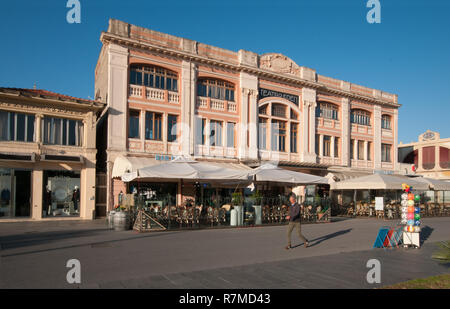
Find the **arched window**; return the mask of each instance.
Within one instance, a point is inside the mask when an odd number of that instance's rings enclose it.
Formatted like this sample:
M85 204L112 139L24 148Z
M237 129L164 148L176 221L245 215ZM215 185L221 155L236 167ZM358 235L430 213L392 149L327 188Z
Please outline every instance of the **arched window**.
M320 117L330 119L338 120L338 108L336 105L328 103L319 102L317 105L316 110L316 117Z
M384 129L391 129L391 116L387 115L382 115L381 123L381 127Z
M235 89L234 85L228 82L220 80L212 79L199 79L197 86L197 96L209 97L215 99L225 100L230 101L235 101L234 95Z
M351 112L351 123L355 123L357 124L370 126L370 113L364 110L354 109Z
M172 91L178 91L178 75L174 72L161 67L145 65L132 65L130 69L130 84L137 85L143 85L149 87Z

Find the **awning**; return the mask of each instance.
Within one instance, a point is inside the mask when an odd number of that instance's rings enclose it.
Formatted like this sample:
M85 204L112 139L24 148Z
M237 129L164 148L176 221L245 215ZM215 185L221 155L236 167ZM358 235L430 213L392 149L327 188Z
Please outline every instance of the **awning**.
M397 175L375 174L370 175L364 176L350 179L343 181L332 183L329 187L333 190L350 190L367 189L371 189L378 190L376 189L398 190L402 190L402 184L405 183L409 185L416 190L429 190L429 185L424 182L420 182L408 177L404 176Z
M240 181L249 179L249 170L245 169L233 169L204 162L200 162L190 159L181 157L171 161L157 165L153 165L137 169L137 171L133 171L122 175L122 180L127 182L135 180L150 180L155 181L171 179L202 180L218 180L223 181L240 180Z
M424 177L415 177L411 179L413 179L417 181L427 183L431 188L432 189L438 191L450 191L450 182L448 182L436 179Z
M254 177L256 182L257 181L290 183L293 184L328 184L328 180L326 178L309 174L297 172L295 171L284 169L272 164L265 164L253 170L251 173Z
M353 171L330 171L325 177L329 179L330 184L335 182L344 181L350 179L356 178L373 174L373 172Z
M115 159L112 171L112 178L121 178L124 174L129 173L137 172L138 169L162 163L163 161L156 160L155 158L141 157L134 157L130 156L130 157L119 156Z

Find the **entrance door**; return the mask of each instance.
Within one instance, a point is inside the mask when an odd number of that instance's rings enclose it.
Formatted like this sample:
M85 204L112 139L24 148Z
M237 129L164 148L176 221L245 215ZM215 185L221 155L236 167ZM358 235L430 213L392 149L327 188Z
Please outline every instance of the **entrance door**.
M30 201L31 183L31 171L25 171L15 170L14 174L15 178L15 217L30 217L30 211L31 205Z

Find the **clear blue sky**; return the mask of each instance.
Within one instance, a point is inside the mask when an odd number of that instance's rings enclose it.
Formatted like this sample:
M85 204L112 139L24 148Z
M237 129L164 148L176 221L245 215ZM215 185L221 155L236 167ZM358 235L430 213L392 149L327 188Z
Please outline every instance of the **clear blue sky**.
M241 0L237 1L173 0L169 1L139 0L120 1L110 0L81 0L81 24L67 24L66 19L66 0L48 0L30 1L0 1L0 86L32 88L34 83L40 88L85 98L94 96L94 70L101 45L99 39L101 31L107 30L108 18L115 18L140 26L232 50L246 49L260 54L268 52L280 52L294 60L298 65L314 68L321 74L398 94L401 105L399 116L399 141L408 142L416 140L418 135L428 129L439 131L442 137L450 137L450 0L381 0L381 24L369 24L366 20L366 0L272 0Z

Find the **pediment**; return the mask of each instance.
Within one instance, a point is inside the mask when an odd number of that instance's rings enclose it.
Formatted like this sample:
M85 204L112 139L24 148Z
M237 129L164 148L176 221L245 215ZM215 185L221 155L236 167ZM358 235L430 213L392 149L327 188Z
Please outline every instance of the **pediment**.
M301 73L301 68L292 60L286 56L278 53L267 53L269 54L264 54L260 56L260 68L268 70L279 73L287 74L291 74L300 77Z

